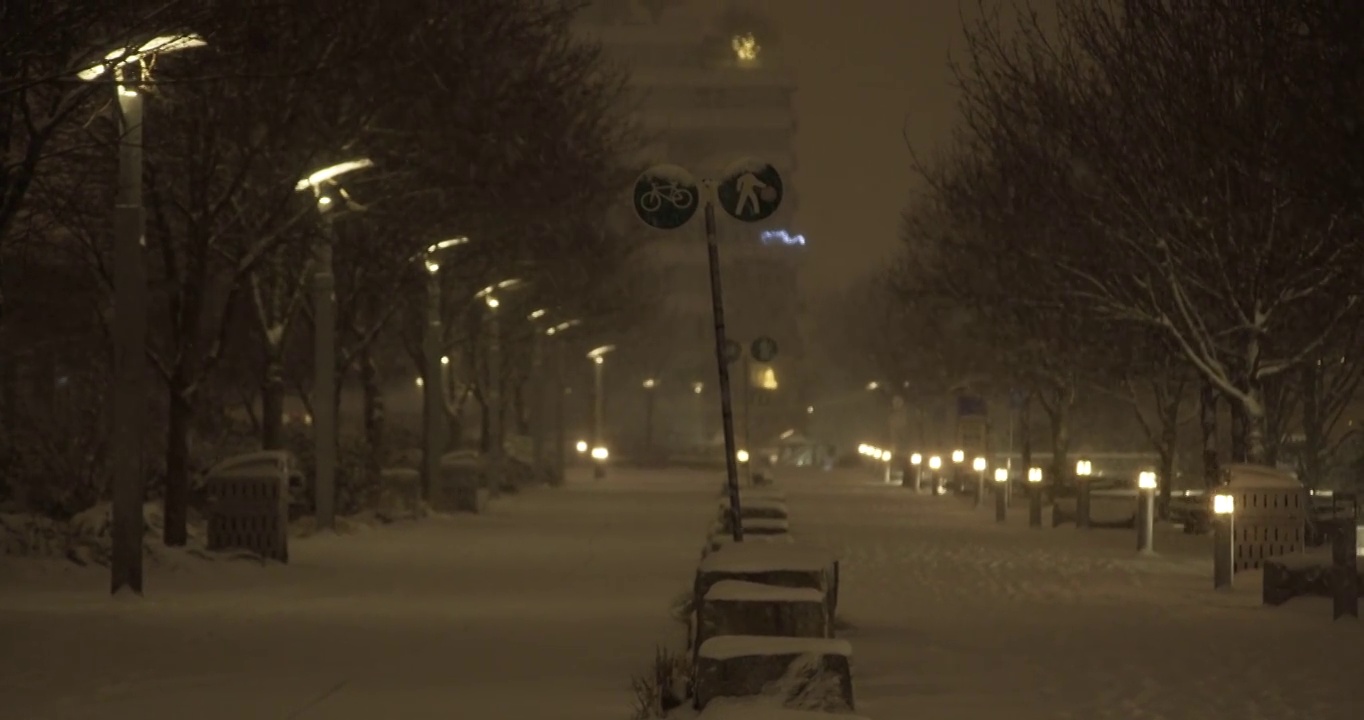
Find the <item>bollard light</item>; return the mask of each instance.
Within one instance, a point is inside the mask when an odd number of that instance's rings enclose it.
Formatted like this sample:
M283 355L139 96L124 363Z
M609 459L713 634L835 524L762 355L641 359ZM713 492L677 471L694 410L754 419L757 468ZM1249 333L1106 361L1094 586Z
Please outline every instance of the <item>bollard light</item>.
M918 453L913 453L910 458L911 465L916 466L920 466L923 460L922 454Z
M609 452L607 448L598 446L592 449L591 456L594 460L601 461L605 461L609 456Z
M736 458L737 462L741 463L746 463L750 460L750 456L747 450L741 449L736 452Z
M1138 488L1144 490L1152 490L1157 488L1157 478L1156 473L1149 471L1141 471L1138 477Z
M973 460L972 467L975 472L984 472L987 467L987 460L983 457L977 457Z
M575 446L577 452L581 454L588 452L588 442L579 440Z
M892 459L893 455L891 451L887 450L883 450L880 454L880 459L886 462L888 462Z
M939 470L942 466L942 459L938 456L931 456L928 462L929 468L933 470Z
M1039 467L1032 467L1028 469L1027 479L1029 483L1041 483L1043 479L1043 470Z
M1155 472L1149 471L1141 471L1138 475L1138 513L1136 526L1137 532L1137 548L1139 553L1148 554L1153 553L1154 519L1155 513L1154 502L1155 490L1157 486L1157 476Z
M1076 476L1085 477L1092 475L1092 463L1088 460L1079 460L1076 464Z
M1234 496L1225 494L1219 494L1214 496L1213 501L1213 512L1218 515L1230 515L1234 513Z
M965 454L963 450L958 449L953 451L951 457L952 462L956 464L960 464L964 462L965 458Z
M995 469L994 474L994 481L998 483L1004 483L1008 481L1009 472L1007 468L1000 467Z

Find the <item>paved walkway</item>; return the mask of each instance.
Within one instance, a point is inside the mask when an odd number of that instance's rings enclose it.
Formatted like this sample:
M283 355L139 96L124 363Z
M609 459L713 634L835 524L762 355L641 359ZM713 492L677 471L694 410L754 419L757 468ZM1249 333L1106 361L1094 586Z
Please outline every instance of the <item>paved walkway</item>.
M629 677L646 669L657 643L683 635L668 613L672 600L688 586L713 509L717 485L713 475L672 473L650 476L620 471L604 482L582 481L497 502L490 514L389 527L363 534L296 542L289 567L260 568L242 562L181 561L150 574L146 599L110 599L104 592L108 571L61 568L35 577L31 568L16 578L13 566L0 568L0 714L6 720L109 720L193 717L199 720L497 718L552 718L556 720L608 720L629 716Z

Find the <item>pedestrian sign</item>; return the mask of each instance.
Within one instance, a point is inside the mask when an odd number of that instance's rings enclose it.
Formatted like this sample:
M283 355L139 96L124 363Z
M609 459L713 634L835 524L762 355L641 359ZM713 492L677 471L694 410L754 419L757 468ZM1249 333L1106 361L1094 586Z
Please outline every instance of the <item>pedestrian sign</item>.
M777 343L771 337L761 336L753 341L750 348L751 354L754 360L765 363L770 362L776 357L778 349Z
M633 203L637 216L646 224L657 229L668 230L676 229L687 223L695 214L700 204L698 182L689 171L677 165L662 164L651 167L639 176L633 189Z
M754 222L763 220L774 214L781 204L783 193L783 184L779 173L771 164L756 158L744 158L730 165L725 171L717 186L717 194L720 205L733 217L743 222Z
M742 356L742 349L740 344L733 340L726 340L724 348L725 357L726 361L731 363L736 361Z

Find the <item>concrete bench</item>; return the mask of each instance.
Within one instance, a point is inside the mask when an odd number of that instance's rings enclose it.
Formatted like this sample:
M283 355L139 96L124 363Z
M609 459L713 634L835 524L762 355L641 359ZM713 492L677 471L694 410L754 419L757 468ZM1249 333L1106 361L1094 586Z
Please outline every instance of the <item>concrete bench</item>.
M712 637L727 635L824 638L832 636L833 627L827 612L822 591L814 588L792 588L735 580L724 580L713 585L702 599L695 645L699 646Z
M740 580L754 583L792 588L810 588L823 592L831 621L836 610L838 593L838 560L832 553L824 549L796 543L750 542L746 539L744 543L730 543L707 555L698 567L694 584L695 607L699 607L713 585L725 580Z
M762 700L720 698L709 703L704 711L698 716L698 720L867 720L867 718L843 713L830 713L819 711L795 710L774 706Z
M716 698L761 697L788 709L833 712L848 712L854 709L850 659L852 646L846 641L824 638L765 637L757 636L719 636L708 639L699 649L696 670L696 707L703 710Z
M788 519L789 515L788 507L784 501L758 497L741 497L740 506L741 517L746 518L778 519L783 520ZM721 514L728 514L730 507L729 499L726 495L720 499L717 504L718 509Z

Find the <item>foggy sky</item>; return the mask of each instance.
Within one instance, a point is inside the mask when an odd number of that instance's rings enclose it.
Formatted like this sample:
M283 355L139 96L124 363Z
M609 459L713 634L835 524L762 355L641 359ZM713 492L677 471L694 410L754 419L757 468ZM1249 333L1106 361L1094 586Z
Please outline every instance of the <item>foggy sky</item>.
M784 48L800 86L796 99L798 171L802 205L796 222L811 244L804 283L813 292L838 287L884 261L896 248L900 214L913 186L912 160L902 137L902 127L918 151L931 154L938 143L948 137L955 116L953 81L948 65L949 50L961 50L960 15L957 0L746 0L745 4L768 15L781 27Z

